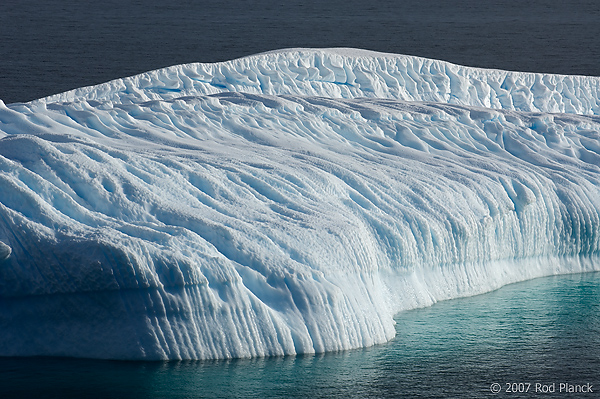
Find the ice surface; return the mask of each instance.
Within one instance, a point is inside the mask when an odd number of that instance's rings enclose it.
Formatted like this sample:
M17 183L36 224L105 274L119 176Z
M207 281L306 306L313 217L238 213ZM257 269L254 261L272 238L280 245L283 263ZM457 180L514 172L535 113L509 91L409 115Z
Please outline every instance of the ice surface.
M0 241L0 261L2 261L7 260L10 255L12 251L10 247L4 243Z
M394 336L394 315L404 309L426 306L440 300L486 292L506 284L545 275L600 269L600 107L600 78L548 75L467 68L435 60L346 49L315 50L300 49L267 53L223 63L179 65L22 104L0 105L0 356L52 355L124 359L227 358L332 351L382 343Z

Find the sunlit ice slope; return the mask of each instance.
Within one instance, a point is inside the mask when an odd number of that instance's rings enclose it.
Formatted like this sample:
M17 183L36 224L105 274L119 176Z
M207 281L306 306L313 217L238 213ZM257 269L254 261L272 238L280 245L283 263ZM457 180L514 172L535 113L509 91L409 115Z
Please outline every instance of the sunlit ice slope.
M468 68L434 60L348 49L297 49L262 54L224 63L180 65L69 92L23 104L0 105L0 356L48 355L122 359L200 359L263 356L343 350L385 342L395 335L393 316L401 310L430 305L441 300L487 292L506 284L549 274L599 270L600 228L600 78L533 74Z

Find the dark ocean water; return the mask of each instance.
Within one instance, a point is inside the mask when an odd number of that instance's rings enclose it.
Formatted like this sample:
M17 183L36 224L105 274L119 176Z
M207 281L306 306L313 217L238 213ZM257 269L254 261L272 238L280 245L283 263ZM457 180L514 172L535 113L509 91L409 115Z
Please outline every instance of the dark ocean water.
M75 88L181 63L222 61L269 50L293 47L352 47L440 59L464 65L496 68L512 70L600 76L600 3L596 0L501 0L490 2L478 0L290 0L286 1L262 0L102 0L65 0L57 1L35 0L1 0L0 5L0 98L6 103L31 100Z
M167 362L127 362L45 358L0 358L0 397L5 399L20 398L163 398L488 398L591 398L600 396L600 272L544 278L507 286L488 294L438 303L432 307L400 313L397 318L397 336L392 342L370 348L329 354L221 361ZM568 393L569 388L587 391L591 387L592 392ZM499 394L491 391L500 387Z

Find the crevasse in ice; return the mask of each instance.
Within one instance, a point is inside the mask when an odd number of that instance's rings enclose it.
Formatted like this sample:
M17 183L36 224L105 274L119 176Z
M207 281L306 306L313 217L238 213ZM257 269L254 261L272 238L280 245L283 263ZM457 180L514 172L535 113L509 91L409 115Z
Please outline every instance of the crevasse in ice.
M349 49L293 49L256 55L223 63L178 65L21 104L0 105L0 356L50 355L123 359L199 359L262 356L342 350L385 342L395 335L393 316L400 311L446 299L486 292L509 283L545 275L600 269L600 78L523 73L469 68L434 60Z

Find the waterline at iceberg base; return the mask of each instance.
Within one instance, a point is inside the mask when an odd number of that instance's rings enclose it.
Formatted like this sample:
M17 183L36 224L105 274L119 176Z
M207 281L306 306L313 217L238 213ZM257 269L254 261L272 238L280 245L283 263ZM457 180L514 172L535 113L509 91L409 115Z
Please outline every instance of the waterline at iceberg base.
M204 359L277 355L342 350L385 342L395 335L393 316L402 310L429 305L441 300L487 292L510 283L552 274L600 270L600 78L537 74L468 68L434 60L349 49L289 49L221 63L180 65L24 103L0 105L0 356L64 356L121 359Z

